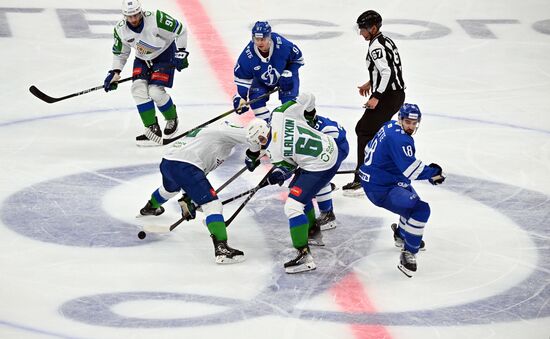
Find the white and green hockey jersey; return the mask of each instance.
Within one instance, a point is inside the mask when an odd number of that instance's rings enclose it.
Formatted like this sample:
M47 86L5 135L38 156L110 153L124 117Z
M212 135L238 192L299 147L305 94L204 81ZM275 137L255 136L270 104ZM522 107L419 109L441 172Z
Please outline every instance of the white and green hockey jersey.
M182 23L164 12L158 10L154 13L146 10L143 14L144 27L140 33L136 33L129 28L125 20L118 22L114 29L114 39L113 52L114 56L112 69L118 69L122 70L131 52L131 48L135 49L137 58L147 61L154 59L167 49L174 41L178 49L187 47L187 29Z
M330 169L336 163L338 155L338 149L333 138L310 127L303 118L299 118L293 114L287 115L284 111L297 103L290 101L276 109L273 113L271 123L271 129L272 137L266 151L273 165L284 167L291 169L298 167L308 171L316 172Z
M171 144L164 156L165 159L186 162L194 165L201 169L207 174L222 164L231 153L235 146L241 144L246 145L253 151L259 151L259 146L249 145L247 138L247 134L245 129L228 121L224 121L223 123L213 124L203 128L197 129Z

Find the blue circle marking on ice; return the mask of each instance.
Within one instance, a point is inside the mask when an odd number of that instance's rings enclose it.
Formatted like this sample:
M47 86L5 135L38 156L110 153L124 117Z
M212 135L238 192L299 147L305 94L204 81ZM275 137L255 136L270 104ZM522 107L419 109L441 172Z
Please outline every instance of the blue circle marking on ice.
M547 283L550 264L547 260L538 260L537 267L525 280L502 293L462 304L431 309L402 312L354 313L300 309L297 313L295 308L303 299L303 287L307 285L314 295L308 294L305 298L310 298L328 289L353 270L353 263L368 254L369 241L374 241L372 237L353 240L346 244L346 251L339 253L330 253L330 249L316 252L316 260L320 266L332 264L338 266L333 275L317 271L296 275L288 275L279 268L273 274L278 276L276 283L267 287L252 300L242 300L202 295L153 292L134 292L90 295L71 300L62 305L60 310L66 317L86 323L103 326L156 328L161 327L192 327L228 323L268 315L290 316L308 320L320 320L352 324L395 326L454 326L516 321L550 316L550 289ZM546 241L550 236L548 206L549 197L543 194L509 185L452 174L442 187L471 198L507 216L522 228L536 245L539 258L548 258L550 254ZM226 306L227 310L211 314L173 319L150 319L123 317L110 309L120 303L143 300L164 300L194 303L205 303L217 306ZM266 204L251 204L255 217L263 224L280 224L281 212ZM288 229L279 227L263 227L267 238L276 239L288 235ZM357 230L342 227L338 231L342 239L354 239ZM362 227L379 227L381 221L373 218L362 218ZM276 262L283 262L282 254L272 249ZM357 222L357 217L347 216ZM339 258L334 264L334 255ZM339 214L339 219L347 217Z
M32 239L69 246L92 247L115 247L134 246L157 240L154 236L142 240L137 238L137 227L109 216L102 208L101 199L108 190L120 184L120 180L130 180L158 171L158 164L143 164L135 166L105 169L94 172L86 172L54 179L33 185L15 193L7 198L1 208L0 216L4 224L11 229ZM147 193L143 199L146 201Z
M293 311L302 298L300 287L312 283L311 274L289 276L281 272L276 283L265 288L258 296L251 300L244 300L187 294L151 292L133 292L91 295L71 300L60 306L60 310L66 317L85 323L102 326L127 327L170 327L199 326L232 322L272 314L344 323L363 324L419 326L445 326L481 324L541 318L550 316L550 289L547 284L550 265L548 261L538 260L536 268L525 280L501 294L458 305L419 311L375 313L353 313L311 310ZM144 243L135 237L134 231L128 234L129 225L106 215L98 201L104 192L119 182L108 177L126 180L153 173L156 169L156 164L108 169L60 178L32 186L16 193L6 199L0 211L2 220L11 229L34 239L71 246L116 247L132 246ZM441 187L471 198L509 217L528 233L536 246L539 258L549 258L550 252L545 240L550 238L548 206L549 196L514 186L454 175ZM119 316L110 308L122 302L137 300L173 300L185 302L199 302L229 308L226 312L176 319L139 319ZM322 293L351 271L352 262L367 254L368 243L363 238L361 244L352 242L353 249L344 254L333 253L344 263L336 275L324 275L315 272L316 293ZM0 127L25 123L41 119L52 119L81 114L97 113L97 111L62 114L55 116L1 123ZM280 223L281 211L266 211L274 215L268 220L264 212L260 221L270 223ZM502 125L494 122L439 115L434 115L439 117L495 125ZM547 130L511 125L502 126L547 134ZM95 234L93 240L85 236L90 227L105 231L105 235ZM379 227L380 219L362 218L367 227ZM285 233L271 235L288 237L287 230L278 228L263 228L268 231ZM354 236L349 229L341 228L342 236L350 240ZM74 199L85 198L88 204L74 207ZM256 206L252 203L249 208L269 209L269 205ZM63 204L51 205L48 200L52 197ZM326 106L330 108L353 109L357 107ZM318 257L322 265L323 255ZM512 197L502 201L503 196ZM275 258L281 254L273 252Z

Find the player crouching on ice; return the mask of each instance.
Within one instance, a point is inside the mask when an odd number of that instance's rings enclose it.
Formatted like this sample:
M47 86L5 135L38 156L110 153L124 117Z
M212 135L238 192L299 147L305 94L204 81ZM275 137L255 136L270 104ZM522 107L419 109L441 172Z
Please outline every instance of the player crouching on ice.
M105 91L117 89L117 82L130 54L132 47L136 54L133 65L133 81L131 92L136 104L141 119L145 128L144 134L137 136L136 140L137 146L156 146L162 144L162 134L156 115L155 104L166 120L164 131L165 136L171 136L177 131L178 123L176 108L170 96L164 88L172 88L174 77L174 69L180 71L188 67L187 36L187 30L183 24L169 15L159 10L153 12L143 11L139 0L123 0L122 5L123 20L117 23L114 29L113 64L104 82Z
M282 185L285 180L289 178L294 170L299 167L290 187L288 198L284 206L284 211L289 220L290 233L293 245L297 252L297 256L284 264L286 273L297 273L315 269L316 265L310 252L308 245L309 230L315 225L315 215L312 200L321 188L325 187L335 175L341 163L347 154L341 154L333 138L316 130L309 126L303 117L304 112L310 103L301 104L295 101L290 101L274 110L270 126L263 120L257 118L252 121L248 128L249 140L258 142L266 152L275 168L268 178L267 183ZM248 150L246 164L249 169L253 170L259 165L258 154Z
M258 151L260 148L258 144L248 142L246 129L226 121L220 124L210 125L204 128L194 130L183 138L170 145L161 162L160 169L162 176L162 186L153 192L149 201L140 211L140 215L160 215L165 211L161 205L182 191L185 195L179 200L183 217L189 219L195 218L196 205L201 206L206 218L206 224L214 244L216 263L223 264L240 262L244 260L244 253L240 250L229 247L227 243L228 238L225 221L222 212L222 204L206 176L224 162L236 145L243 144L248 145L252 151Z
M415 145L412 136L416 131L421 120L421 113L417 105L405 103L398 112L398 121L391 120L382 127L368 144L365 150L365 161L359 172L362 186L369 200L375 205L400 215L399 226L394 229L394 238L397 245L403 244L398 267L407 277L411 277L417 269L416 255L421 247L424 228L430 215L430 208L427 202L422 201L411 185L411 180L429 180L430 184L437 185L443 183L446 177L440 166L434 163L427 166L415 157Z
M339 151L339 155L345 159L349 153L349 144L346 137L346 130L337 122L317 114L315 106L315 98L312 94L304 93L297 98L297 102L303 104L306 108L303 112L305 118L308 124L315 129L335 139ZM316 221L315 225L322 231L333 229L337 226L337 223L332 201L332 194L333 188L330 182L317 193L315 199L317 202L320 214Z

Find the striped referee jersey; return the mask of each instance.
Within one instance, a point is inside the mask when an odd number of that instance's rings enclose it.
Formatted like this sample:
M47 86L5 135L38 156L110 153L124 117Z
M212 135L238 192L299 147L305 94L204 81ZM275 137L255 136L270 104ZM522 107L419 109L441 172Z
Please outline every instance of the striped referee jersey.
M372 87L372 96L380 100L383 93L387 91L403 90L406 88L403 80L402 67L397 47L393 41L388 37L384 36L382 33L378 33L370 42L366 61Z

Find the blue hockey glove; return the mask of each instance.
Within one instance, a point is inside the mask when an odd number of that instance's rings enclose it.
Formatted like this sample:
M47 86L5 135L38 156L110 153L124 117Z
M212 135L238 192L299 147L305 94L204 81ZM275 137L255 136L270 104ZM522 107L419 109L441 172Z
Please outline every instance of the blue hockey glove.
M107 92L111 90L116 90L118 86L118 80L120 80L120 74L121 70L116 69L114 70L110 70L108 73L107 77L105 78L103 87L106 93Z
M289 172L288 172L283 169L279 167L276 167L267 178L267 182L269 185L273 185L277 184L280 186L282 186L284 182L289 176Z
M285 70L279 79L279 86L282 92L283 91L291 91L294 85L291 71Z
M253 172L260 164L259 155L260 157L260 151L258 151L254 152L248 149L246 152L245 163L246 166L249 171Z
M241 96L240 98L239 94L235 94L233 98L233 105L236 113L238 114L242 114L248 111L249 109L249 107L245 105L246 101Z
M173 64L177 71L181 71L189 66L188 58L189 52L188 52L183 48L181 48L177 50L177 51L174 55Z
M437 185L441 184L445 181L446 177L446 176L443 172L441 166L437 165L439 164L432 163L427 167L433 168L437 170L436 175L433 176L429 179L427 180L433 185Z

